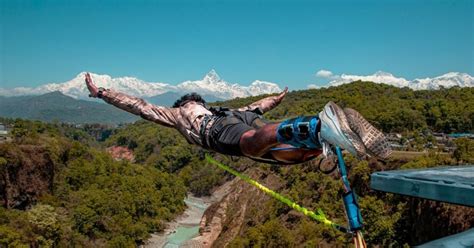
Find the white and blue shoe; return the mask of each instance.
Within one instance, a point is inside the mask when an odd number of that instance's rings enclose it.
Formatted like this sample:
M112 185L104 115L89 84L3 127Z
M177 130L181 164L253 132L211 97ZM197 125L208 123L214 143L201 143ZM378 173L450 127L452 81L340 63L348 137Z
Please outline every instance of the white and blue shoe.
M343 110L347 118L351 130L355 132L361 139L370 155L378 158L384 160L388 159L392 152L390 144L383 133L379 130L370 124L360 113L353 109L349 108L346 108Z
M321 123L319 135L320 142L323 146L325 155L329 152L328 144L332 146L337 146L347 151L360 159L365 159L369 155L365 146L358 134L353 131L342 108L341 108L333 102L330 102L325 105L324 109L320 112L319 116Z

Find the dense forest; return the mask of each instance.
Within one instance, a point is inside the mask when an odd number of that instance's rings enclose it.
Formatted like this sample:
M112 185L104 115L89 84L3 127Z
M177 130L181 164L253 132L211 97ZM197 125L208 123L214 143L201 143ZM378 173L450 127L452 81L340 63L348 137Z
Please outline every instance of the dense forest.
M50 247L55 246L64 247L79 246L88 247L125 245L131 246L147 237L150 232L162 230L166 221L170 221L185 208L183 199L187 190L177 176L148 166L122 161L114 161L111 156L97 148L93 148L94 140L85 132L66 125L58 125L20 120L14 120L11 132L14 141L0 144L0 169L3 206L0 210L0 244L4 245L9 244L13 247L30 246Z
M117 128L90 125L78 127L67 124L7 119L0 120L11 127L11 141L0 144L0 204L0 246L22 247L67 247L74 246L97 247L129 247L141 244L151 232L163 230L164 224L179 215L185 209L184 198L187 191L199 195L207 195L217 186L233 177L203 160L204 150L188 144L175 130L144 121ZM344 86L291 92L280 106L265 115L268 119L275 120L305 114L316 114L328 100L357 109L373 123L387 132L400 132L406 134L426 133L426 130L437 132L473 132L474 125L474 88L455 88L432 91L416 91L367 82L355 82ZM359 196L365 227L365 237L369 245L394 246L414 245L474 226L474 211L471 209L372 191L369 186L370 172L402 168L417 168L466 163L474 163L474 140L456 139L457 150L452 154L440 154L433 150L418 158L396 158L384 164L377 161L358 161L350 156L346 158L350 168L350 180ZM313 247L319 244L348 245L349 237L291 211L287 206L267 197L260 197L250 206L238 235L226 243L232 247ZM256 163L247 159L236 159L211 153L219 160L264 182L274 177L273 188L309 209L322 208L331 219L344 224L344 214L341 202L342 188L336 175L326 175L318 171L314 162L290 166L279 166ZM134 161L115 161L104 149L113 146L126 147L134 152ZM231 107L243 106L263 96L215 103ZM229 216L239 209L237 203L229 211Z

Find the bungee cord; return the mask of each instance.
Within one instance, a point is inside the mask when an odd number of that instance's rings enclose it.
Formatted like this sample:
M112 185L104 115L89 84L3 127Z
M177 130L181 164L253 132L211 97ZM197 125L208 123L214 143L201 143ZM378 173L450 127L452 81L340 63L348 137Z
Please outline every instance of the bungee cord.
M309 217L324 224L332 227L338 230L346 233L350 231L345 227L335 223L327 218L323 211L318 208L316 212L310 210L306 208L301 206L288 198L270 189L256 181L245 175L240 173L233 169L213 159L210 155L206 154L205 157L207 161L213 164L237 177L254 186L275 199L287 205L293 209L304 214Z

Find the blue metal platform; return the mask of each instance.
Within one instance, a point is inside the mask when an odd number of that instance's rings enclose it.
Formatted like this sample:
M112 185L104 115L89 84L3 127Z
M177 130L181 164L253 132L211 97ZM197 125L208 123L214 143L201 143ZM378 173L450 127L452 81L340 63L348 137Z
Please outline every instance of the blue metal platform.
M385 171L372 173L371 178L371 188L381 191L417 197L467 206L474 206L474 165L468 165L464 166L455 166L405 170Z
M468 165L464 166L455 166L404 170L388 171L371 173L371 188L376 190L404 195L469 206L474 206L474 165ZM474 247L474 228L467 231L426 243L417 247L461 248Z
M429 242L419 246L416 247L421 248L470 248L474 247L474 228L461 233L442 238L434 241Z

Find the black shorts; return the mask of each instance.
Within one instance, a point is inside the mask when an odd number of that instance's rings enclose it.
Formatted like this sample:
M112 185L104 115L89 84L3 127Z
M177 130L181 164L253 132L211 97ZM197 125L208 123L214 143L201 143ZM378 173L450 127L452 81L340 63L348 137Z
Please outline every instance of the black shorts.
M217 118L209 131L209 148L220 153L228 155L239 156L243 155L239 145L241 136L247 131L259 128L266 124L261 118L260 114L248 111L232 111L232 115L218 117Z

